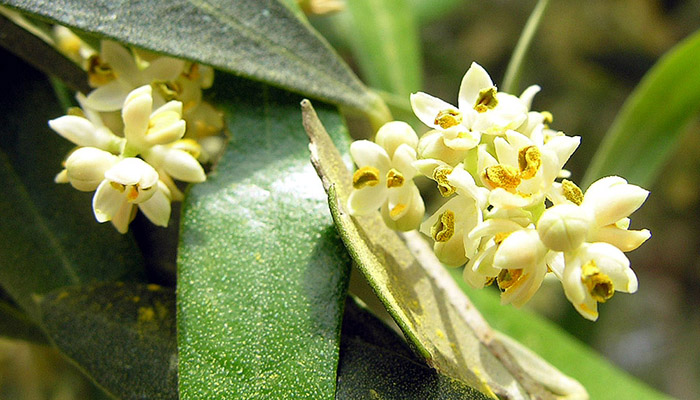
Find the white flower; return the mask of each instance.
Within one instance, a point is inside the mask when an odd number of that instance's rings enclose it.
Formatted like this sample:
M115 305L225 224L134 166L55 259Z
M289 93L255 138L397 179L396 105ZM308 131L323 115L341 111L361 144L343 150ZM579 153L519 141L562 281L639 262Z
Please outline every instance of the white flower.
M350 149L351 154L359 169L353 174L353 189L348 200L348 207L351 215L364 215L383 207L382 214L387 225L407 230L416 229L424 212L424 205L419 192L412 180L417 172L412 164L416 159L415 147L418 141L417 135L406 123L396 121L385 124L377 133L376 144L365 139L353 142Z
M65 167L66 180L75 188L81 191L94 191L105 178L105 173L115 165L119 161L119 157L105 151L92 147L83 147L72 152L66 160Z
M60 135L79 146L89 147L93 147L114 153L119 153L123 147L125 139L117 136L108 128L104 124L102 120L98 114L86 107L77 111L83 115L66 115L49 121L49 126ZM85 102L85 98L81 93L76 96L81 105Z
M138 205L139 209L155 224L161 226L167 226L170 214L170 191L159 179L158 173L149 164L138 158L124 158L104 173L104 179L97 188L93 200L93 208L96 219L100 222L112 221L119 232L123 233L127 231L128 225L133 217L133 206Z
M615 291L630 293L636 292L638 285L637 277L629 266L629 259L616 247L607 243L584 243L575 252L565 253L565 267L560 263L551 263L550 267L556 276L561 280L566 296L580 314L586 318L595 321L598 317L597 304L609 300L613 295Z
M109 41L101 41L101 52L98 59L91 59L88 69L88 74L92 77L91 81L96 81L100 86L87 96L87 103L90 108L99 111L115 111L121 108L128 94L134 89L143 85L149 85L155 82L168 82L173 81L182 73L185 61L167 57L159 57L151 61L147 67L143 69L139 67L133 55L127 49L116 43ZM165 101L159 96L156 102L156 106L160 106ZM104 79L96 79L95 75L102 75Z
M434 251L440 261L448 266L458 266L462 265L475 255L479 243L478 239L469 238L467 234L482 221L482 209L485 205L487 191L483 188L477 187L471 175L459 165L453 169L442 170L446 175L437 179L439 183L443 181L444 192L456 193L456 196L449 200L421 225L421 232L431 237L434 241Z
M183 104L178 101L170 101L152 112L153 100L151 95L152 89L148 84L131 91L126 98L122 112L122 116L124 123L124 132L127 142L127 148L131 148L140 153L155 145L170 143L180 139L184 135L186 127L185 121L181 117Z
M563 166L580 142L580 138L564 136L554 138L545 143L541 127L528 137L514 130L506 131L505 138L501 137L494 138L495 158L486 149L486 145L480 145L478 149L478 162L477 169L482 183L491 190L488 201L497 208L511 208L526 207L543 202L545 195L550 191L554 181L559 175Z

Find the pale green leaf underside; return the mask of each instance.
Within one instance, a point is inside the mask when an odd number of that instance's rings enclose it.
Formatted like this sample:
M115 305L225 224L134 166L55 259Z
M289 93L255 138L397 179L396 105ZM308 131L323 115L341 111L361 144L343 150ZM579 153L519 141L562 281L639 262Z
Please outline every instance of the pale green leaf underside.
M353 33L349 37L350 44L357 59L363 75L370 86L392 93L406 96L421 89L421 63L418 31L412 9L408 0L355 0L347 2L347 14L342 14L349 19L346 31Z
M376 100L324 40L305 23L299 20L288 7L276 0L235 1L181 0L146 2L103 0L2 0L0 2L22 10L86 32L103 36L146 49L196 61L252 79L257 80L337 104L341 104L367 111Z
M646 75L627 100L594 156L583 180L583 188L602 176L616 175L623 176L631 183L649 187L674 149L686 126L695 119L700 111L700 30L670 50Z
M363 217L349 217L340 199L346 199L350 191L351 176L307 102L305 108L305 125L311 140L311 158L328 191L330 208L338 229L350 253L368 282L401 329L412 347L441 373L464 382L487 394L519 398L527 393L546 394L546 389L527 375L508 354L501 344L491 340L492 332L483 319L454 284L449 276L439 264L430 266L419 263L396 234L385 226L379 214Z
M63 353L73 360L101 386L114 396L121 399L152 399L156 400L177 399L177 353L175 335L175 298L173 290L154 285L130 283L103 283L90 285L62 288L41 297L40 306L42 323L49 337Z
M180 395L182 399L248 398L253 399L286 398L332 399L335 391L342 311L349 271L349 260L328 213L326 196L308 159L308 141L303 131L298 97L264 86L223 76L219 78L217 103L226 113L227 123L233 137L215 170L205 182L192 187L184 205L178 261L178 337L180 361ZM331 120L335 139L347 147L347 134L336 112L327 111L323 114Z
M3 184L0 206L5 216L0 219L0 284L29 315L36 318L38 312L32 295L45 293L62 286L117 279L129 275L139 275L144 262L131 236L118 234L110 224L99 224L94 218L91 207L91 194L79 192L68 185L54 184L54 177L61 169L61 162L73 145L48 128L47 121L64 113L53 94L52 88L45 78L14 58L3 58L4 72L0 78L0 89L4 95L0 102L0 180Z

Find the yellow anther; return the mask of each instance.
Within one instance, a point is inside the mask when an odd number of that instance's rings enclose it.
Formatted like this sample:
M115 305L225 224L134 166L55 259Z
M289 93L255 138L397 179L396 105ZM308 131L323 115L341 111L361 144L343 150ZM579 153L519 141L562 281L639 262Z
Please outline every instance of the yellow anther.
M157 81L152 84L161 94L166 101L177 99L181 95L183 90L182 86L178 83L174 81Z
M391 188L400 187L402 186L405 180L404 176L397 170L392 168L388 171L387 176L386 175L387 180L386 184L387 188Z
M553 116L550 112L546 111L543 111L539 113L542 115L544 124L549 124L553 122Z
M434 124L438 125L442 128L445 129L461 124L463 118L461 112L457 110L451 109L447 109L439 112L435 118Z
M115 189L122 193L125 191L126 187L125 185L121 184L116 182L110 181L110 185Z
M132 201L138 198L139 194L139 189L137 185L132 185L134 186L129 186L129 189L127 193L127 199L130 201Z
M377 168L369 166L365 166L356 171L353 175L353 187L356 189L360 189L366 186L376 186L379 182L379 171Z
M583 193L577 185L571 181L564 179L562 182L562 188L564 197L568 200L577 205L581 204L583 200Z
M515 193L516 189L521 182L520 173L516 168L508 165L500 164L486 168L483 174L484 179L492 189L498 188L502 188L512 193Z
M496 245L500 245L512 232L500 232L502 233L497 233L494 237L494 241Z
M474 108L477 112L482 113L497 106L498 102L496 95L497 91L495 86L490 88L481 90L474 106Z
M192 81L198 80L199 79L201 75L199 69L199 64L195 63L190 63L188 67L182 72L182 75L186 78Z
M514 286L519 282L523 275L522 269L502 269L497 278L498 286L501 291L506 291Z
M601 272L597 266L594 260L592 260L582 266L581 279L582 283L586 286L593 299L600 303L604 303L614 295L614 286L609 276Z
M447 176L454 170L450 167L444 166L438 166L433 172L433 179L438 183L438 189L440 193L443 197L448 197L456 192L456 188L449 183Z
M520 149L518 156L518 160L521 173L520 175L522 179L530 179L534 177L539 169L541 165L541 154L539 148L536 146L530 146Z
M452 238L455 232L455 216L453 212L449 210L443 212L433 226L431 228L431 235L436 242L445 242Z
M113 70L110 65L105 62L97 55L92 55L87 61L87 65L88 81L91 87L97 87L102 86L110 82L116 78Z
M76 116L84 118L86 118L86 117L83 110L79 107L70 107L67 111L67 115Z
M389 213L391 218L396 218L406 209L407 205L399 203L391 209Z

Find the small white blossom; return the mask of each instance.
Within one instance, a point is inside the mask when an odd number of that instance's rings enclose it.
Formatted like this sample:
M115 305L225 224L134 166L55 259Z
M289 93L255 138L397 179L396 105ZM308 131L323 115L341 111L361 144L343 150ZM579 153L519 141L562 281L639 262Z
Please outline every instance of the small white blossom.
M66 180L76 189L82 191L94 191L105 178L105 173L115 165L119 161L119 157L105 151L92 147L82 147L71 153L67 159L65 164Z
M182 104L178 101L171 101L152 111L153 104L152 89L148 84L132 91L126 98L122 112L125 136L127 141L127 145L140 153L155 145L171 143L182 138L186 129L186 122L181 118Z

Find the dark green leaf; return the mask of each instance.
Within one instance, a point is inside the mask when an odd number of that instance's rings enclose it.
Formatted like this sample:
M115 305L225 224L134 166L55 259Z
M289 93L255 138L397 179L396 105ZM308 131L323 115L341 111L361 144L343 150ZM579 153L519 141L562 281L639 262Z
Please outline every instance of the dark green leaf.
M92 213L90 193L79 192L68 185L54 184L54 177L61 169L61 162L71 148L71 144L49 129L47 121L63 114L46 78L8 54L2 54L0 68L0 90L3 94L0 104L0 176L3 187L0 205L6 216L0 219L0 284L30 316L36 317L36 306L32 298L32 294L42 294L60 287L104 280L112 280L142 272L143 260L131 237L118 234L111 225L97 223Z
M338 372L338 387L335 399L403 399L407 400L442 399L487 399L484 395L463 383L440 374L413 356L403 340L393 331L372 315L348 298L343 323L340 364Z
M700 30L670 50L645 76L627 100L594 156L582 182L584 188L600 177L611 175L621 175L632 183L648 187L654 180L675 147L686 126L691 122L696 120L700 106Z
M451 273L459 285L479 309L493 327L509 335L533 351L566 374L578 380L586 389L592 399L663 399L667 397L653 390L612 365L601 356L554 324L526 310L501 305L498 294L490 290L478 290L470 288L463 280L461 270L452 268Z
M361 110L373 115L382 102L364 86L321 37L306 24L300 21L288 7L276 0L235 1L179 0L152 2L130 2L107 0L1 0L5 4L86 32L110 38L146 49L196 61L249 78L262 81L310 96Z
M203 183L191 188L184 207L178 263L178 301L180 368L180 395L182 399L227 398L332 398L335 392L341 318L349 271L349 260L328 213L325 194L308 159L308 141L303 130L298 98L287 93L249 82L233 82L223 77L219 79L218 105L227 112L228 125L233 137L215 172ZM347 134L337 113L328 110L324 114L331 122L335 139L347 147Z
M175 307L175 296L173 290L156 285L111 283L100 283L91 285L62 288L43 296L39 302L42 322L51 339L62 352L73 360L101 386L116 397L123 399L177 399L177 361Z
M379 214L351 218L344 209L344 202L351 190L351 175L307 100L303 105L305 126L311 140L311 158L328 193L331 212L339 232L350 253L370 285L403 332L409 344L432 366L442 374L462 381L490 396L504 396L517 398L531 396L552 396L548 382L537 381L523 369L518 360L511 356L503 343L492 339L494 335L489 326L451 279L422 238L417 238L424 246L410 250L399 237L385 225ZM418 253L432 255L433 263L418 262L413 255Z
M354 55L358 62L364 77L370 86L392 93L406 96L421 89L421 64L418 31L409 0L354 0L346 3L349 13L344 14L349 20L347 24L342 24L348 32Z
M5 301L0 300L0 336L10 338L23 340L39 344L47 344L48 342L45 335L37 325L24 313L16 307Z

